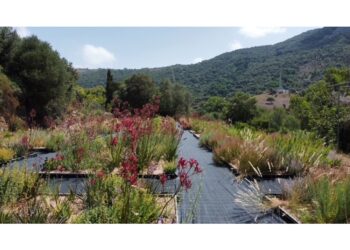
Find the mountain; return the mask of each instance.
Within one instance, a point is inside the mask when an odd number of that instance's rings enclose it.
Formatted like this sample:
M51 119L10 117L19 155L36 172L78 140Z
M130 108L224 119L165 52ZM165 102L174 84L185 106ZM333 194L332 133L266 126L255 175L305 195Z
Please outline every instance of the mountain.
M142 73L150 75L158 82L165 78L174 79L188 87L196 98L203 99L211 95L227 96L238 90L256 94L278 86L281 81L284 88L298 90L302 89L311 83L322 78L324 71L330 67L350 66L350 27L326 27L308 31L282 42L272 45L247 48L225 53L208 60L196 64L186 65L177 65L155 68L131 69L113 70L112 74L116 80L123 80L135 73ZM81 85L89 87L105 83L107 69L78 69L80 76L78 81Z

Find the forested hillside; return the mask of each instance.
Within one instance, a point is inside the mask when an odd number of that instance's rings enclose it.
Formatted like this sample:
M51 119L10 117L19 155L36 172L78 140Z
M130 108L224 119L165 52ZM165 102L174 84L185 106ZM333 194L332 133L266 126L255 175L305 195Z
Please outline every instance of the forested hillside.
M136 73L143 73L149 75L158 82L166 78L180 82L187 86L198 99L212 95L226 96L231 95L233 91L239 90L256 94L277 86L281 77L284 88L299 90L317 80L321 79L326 69L330 67L350 66L350 28L337 28L327 27L306 32L278 44L242 49L222 54L214 58L193 65L176 65L158 68L111 70L115 80L123 80ZM79 83L84 86L105 85L107 69L79 69L80 76Z

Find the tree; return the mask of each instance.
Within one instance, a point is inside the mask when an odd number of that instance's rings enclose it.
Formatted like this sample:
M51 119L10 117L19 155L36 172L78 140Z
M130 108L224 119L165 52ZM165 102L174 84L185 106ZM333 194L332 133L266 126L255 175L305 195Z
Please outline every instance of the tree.
M329 69L325 75L324 79L314 84L310 85L303 96L297 96L292 98L290 108L294 115L301 120L302 128L314 131L324 138L329 143L336 142L338 126L347 119L349 108L337 102L337 95L334 91L336 90L340 94L344 93L341 87L334 87L344 82L350 80L349 69Z
M67 62L64 58L60 58L58 52L54 51L48 43L40 41L37 37L32 36L22 40L9 67L9 71L11 75L18 83L23 93L25 110L27 115L34 109L36 113L37 122L43 123L45 116L49 116L54 118L60 116L67 106L72 96L73 90L73 85L77 78L77 75L71 64Z
M0 116L3 116L8 124L11 120L11 118L13 118L16 114L17 109L19 105L18 97L17 96L17 92L18 92L14 86L14 84L9 80L7 76L0 71Z
M228 104L227 100L223 97L217 96L211 96L213 97L209 97L202 107L202 109L201 113L211 116L216 119L218 119L223 118L224 112Z
M16 32L16 31L11 28L7 27L4 27L0 28L0 64L4 69L4 70L7 74L9 64L12 62L14 55L16 49L20 42L20 39Z
M283 108L275 108L277 109L270 110L260 109L257 115L250 121L250 125L259 129L261 129L265 130L269 132L281 132L292 131L300 129L300 122L294 115L290 114Z
M125 96L123 99L129 103L133 108L140 108L147 103L151 102L156 92L156 87L154 81L148 76L140 74L136 75L134 75L130 78L125 81L126 87L126 91Z
M191 97L190 93L185 89L185 87L179 84L175 84L174 87L173 99L174 103L174 107L175 115L188 114L190 110L191 100L190 102Z
M107 105L110 104L113 98L113 92L112 88L113 82L113 77L110 69L109 68L107 72L106 89L105 93L106 97L105 107L107 110Z
M165 116L167 115L171 116L175 115L176 110L175 112L174 95L174 87L169 80L165 80L160 83L159 91L160 103L159 111L161 115Z
M241 92L237 92L233 97L229 98L227 108L225 112L225 116L229 121L233 123L236 122L247 122L249 121L256 115L257 111L256 103L256 99L248 94Z

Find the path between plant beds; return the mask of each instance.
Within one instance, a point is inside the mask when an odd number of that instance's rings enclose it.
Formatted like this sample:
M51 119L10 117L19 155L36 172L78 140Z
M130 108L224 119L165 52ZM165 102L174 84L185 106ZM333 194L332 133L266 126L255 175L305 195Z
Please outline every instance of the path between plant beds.
M229 168L216 165L212 159L212 153L200 147L199 142L189 131L184 131L179 148L179 156L188 159L193 158L197 160L203 169L202 175L196 175L192 177L192 189L185 191L180 195L179 214L179 219L181 223L285 223L281 218L271 213L264 213L257 207L244 205L236 199L241 197L246 194L249 199L249 188L246 182L239 182ZM267 183L273 187L281 185L276 181L270 181Z

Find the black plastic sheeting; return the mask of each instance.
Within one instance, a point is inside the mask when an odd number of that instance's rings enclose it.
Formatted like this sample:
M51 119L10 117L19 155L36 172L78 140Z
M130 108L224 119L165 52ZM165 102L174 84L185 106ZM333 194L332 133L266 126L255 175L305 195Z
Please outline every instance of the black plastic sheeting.
M40 169L46 160L54 158L54 157L58 154L53 152L51 153L34 152L31 156L23 159L10 162L4 165L3 167L11 169L16 168L26 168L26 169L31 171L40 170Z
M182 193L179 206L179 219L181 223L285 223L282 219L270 212L265 211L260 203L262 198L261 193L255 192L251 184L245 181L241 182L234 175L227 167L216 165L212 159L212 153L200 147L197 139L189 132L185 131L182 138L179 149L179 156L188 159L193 158L198 161L203 170L202 174L192 176L192 188ZM281 185L276 181L269 180L266 184L268 190L273 188L278 189L272 184ZM272 191L277 193L277 190Z

